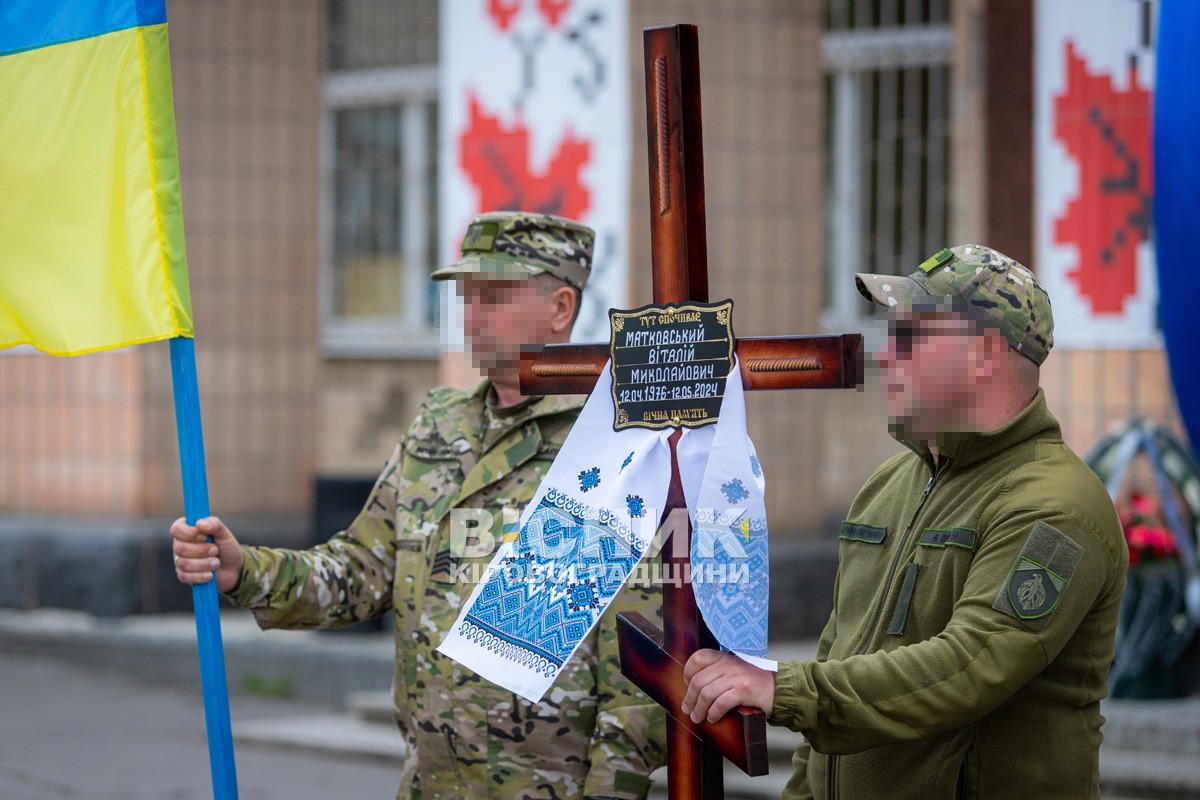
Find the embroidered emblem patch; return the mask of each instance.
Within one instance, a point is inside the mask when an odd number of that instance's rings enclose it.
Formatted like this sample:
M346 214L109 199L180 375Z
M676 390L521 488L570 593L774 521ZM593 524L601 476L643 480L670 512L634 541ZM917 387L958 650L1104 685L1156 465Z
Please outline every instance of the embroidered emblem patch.
M477 222L469 226L460 249L465 252L489 252L493 250L496 237L499 232L499 224L494 222Z
M601 482L600 477L600 471L598 467L593 467L579 473L580 490L586 492L599 486Z
M1041 565L1023 556L1011 573L1008 582L1008 592L1010 601L1018 617L1024 620L1040 619L1050 614L1057 605L1067 581Z
M1040 632L1050 623L1050 617L1058 606L1083 555L1083 547L1073 539L1047 523L1039 522L1034 525L1011 570L998 591L993 608L1020 620L1033 630Z
M735 478L721 485L721 490L729 503L736 503L749 497L749 493L740 479Z
M635 495L626 495L627 507L632 518L639 518L645 515L645 507L643 498Z

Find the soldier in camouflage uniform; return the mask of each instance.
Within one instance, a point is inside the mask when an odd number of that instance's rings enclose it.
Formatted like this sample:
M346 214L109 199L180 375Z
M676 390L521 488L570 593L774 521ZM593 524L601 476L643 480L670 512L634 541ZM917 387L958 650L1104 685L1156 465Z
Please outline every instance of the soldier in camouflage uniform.
M643 798L650 785L648 774L664 762L664 712L620 674L614 618L623 609L661 617L660 598L645 587L627 586L578 650L543 701L534 705L464 668L434 650L457 618L498 544L513 528L562 445L582 405L581 397L521 397L517 381L520 345L567 341L590 270L594 234L571 220L541 214L498 212L476 216L467 230L460 260L433 273L435 279L456 279L464 301L464 330L474 361L488 377L473 393L443 388L432 391L382 471L363 510L347 529L308 551L240 546L218 518L200 520L198 531L179 519L172 527L178 577L187 584L208 581L215 570L218 587L237 605L251 608L262 628L308 629L346 625L392 613L397 651L394 690L395 715L408 747L398 798L453 800L460 798Z
M1105 695L1126 571L1127 549L1112 502L1100 481L1067 446L1038 386L1038 370L1053 344L1050 299L1028 269L988 247L968 245L940 251L908 276L858 275L858 289L867 299L892 310L890 336L877 358L887 392L892 433L908 450L882 464L859 492L839 530L840 554L833 613L820 639L816 660L781 665L775 676L713 651L699 651L685 667L690 683L683 710L695 719L718 717L735 704L767 709L771 722L803 733L784 800L818 797L911 799L946 798L1099 798L1100 701Z

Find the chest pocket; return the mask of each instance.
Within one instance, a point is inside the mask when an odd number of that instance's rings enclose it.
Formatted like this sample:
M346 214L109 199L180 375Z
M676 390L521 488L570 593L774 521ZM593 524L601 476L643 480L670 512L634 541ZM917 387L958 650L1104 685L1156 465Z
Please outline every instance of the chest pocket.
M465 471L473 465L474 459L465 440L455 443L410 441L404 443L404 461L402 467L402 487L398 499L398 537L428 538L435 524L440 520L456 497Z
M934 636L942 631L948 623L956 601L961 595L979 540L979 533L975 528L964 526L924 529L917 538L913 560L909 567L912 572L911 583L901 588L908 590L910 596L900 598L896 608L897 617L903 609L905 620L894 618L889 633L906 635L911 640L920 640Z
M944 575L951 580L960 581L954 588L961 588L961 581L964 581L979 541L979 531L969 527L954 527L945 529L929 528L923 530L917 538L914 559L925 571L939 575Z
M868 627L884 575L892 557L892 549L898 537L893 529L856 521L844 521L838 531L839 557L836 603L839 629L861 631ZM843 658L853 653L855 637L842 637L834 646L829 658Z
M402 636L407 639L416 632L427 581L431 551L441 521L455 497L463 475L464 459L471 455L465 452L469 447L465 441L447 443L436 439L424 441L410 439L404 442L404 456L397 498L396 517L396 575L393 597Z

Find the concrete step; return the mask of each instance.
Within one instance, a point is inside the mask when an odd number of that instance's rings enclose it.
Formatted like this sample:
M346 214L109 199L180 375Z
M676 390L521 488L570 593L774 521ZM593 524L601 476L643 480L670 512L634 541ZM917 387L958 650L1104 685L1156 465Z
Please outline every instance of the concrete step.
M1106 718L1101 756L1101 782L1105 797L1174 798L1195 798L1200 796L1200 697L1148 701L1110 700L1103 702L1102 712Z
M330 713L310 716L234 723L231 729L235 743L269 747L275 749L352 758L400 766L404 760L406 748L399 731L395 726L366 721L352 714L342 713Z
M1156 754L1140 751L1124 751L1101 748L1101 785L1104 798L1121 797L1176 799L1200 797L1200 764L1197 759L1197 753L1187 756L1176 754Z
M391 691L362 691L349 694L346 698L346 704L347 710L351 716L364 722L391 726L395 725L393 701Z
M1200 697L1176 699L1143 701L1131 700L1107 700L1102 705L1102 712L1106 718L1104 729L1104 746L1120 751L1200 757Z
M228 686L235 701L238 694L266 694L320 703L333 708L341 708L349 692L385 689L391 684L395 655L391 633L347 634L298 631L261 631L247 612L221 612L221 630ZM191 613L136 616L107 619L76 611L49 609L18 611L0 609L0 656L8 653L54 657L88 664L91 669L116 672L153 683L200 687L195 622Z

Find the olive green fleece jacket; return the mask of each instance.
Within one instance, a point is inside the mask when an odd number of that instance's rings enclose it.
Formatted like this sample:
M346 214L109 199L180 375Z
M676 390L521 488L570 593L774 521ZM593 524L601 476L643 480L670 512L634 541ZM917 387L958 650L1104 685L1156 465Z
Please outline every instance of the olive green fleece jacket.
M840 531L840 557L833 610L814 661L781 664L771 722L804 734L784 798L1014 798L1099 798L1100 701L1105 695L1127 565L1127 548L1113 505L1100 481L1066 445L1041 393L1012 421L992 432L946 435L936 465L924 445L904 442L911 449L883 463L859 492Z

